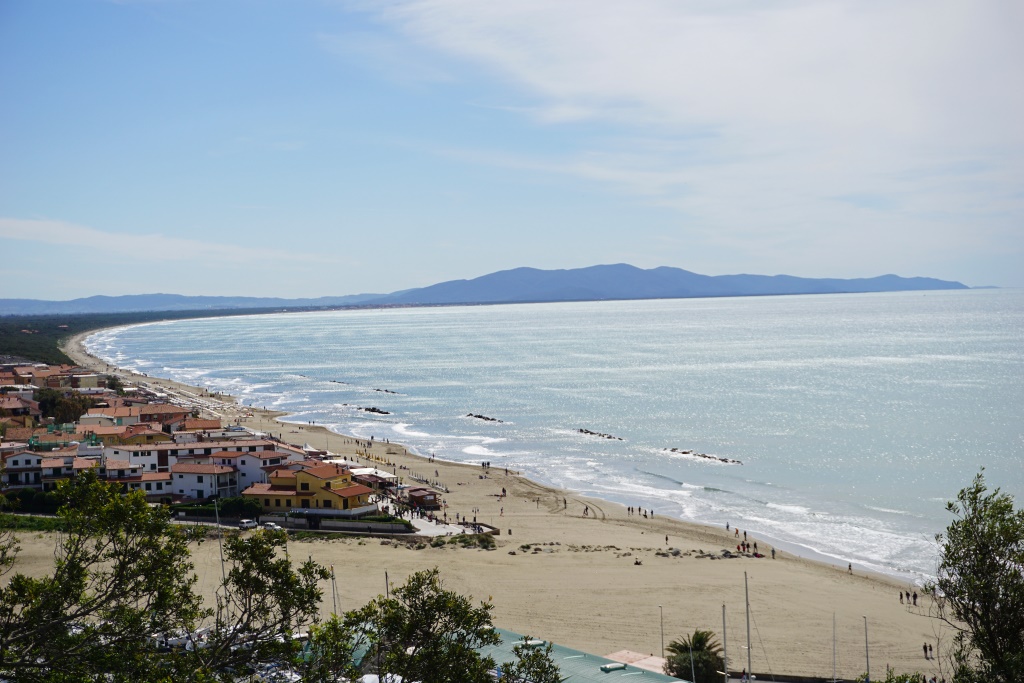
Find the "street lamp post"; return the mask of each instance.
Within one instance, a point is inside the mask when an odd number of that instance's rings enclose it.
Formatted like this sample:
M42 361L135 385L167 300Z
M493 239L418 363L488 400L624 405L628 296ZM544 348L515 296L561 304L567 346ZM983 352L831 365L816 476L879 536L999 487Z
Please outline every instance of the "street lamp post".
M663 659L665 655L664 634L663 605L658 605L660 616L661 643L661 655Z
M695 669L692 651L692 636L691 636L688 643L689 649L689 656L691 667L691 683L695 683Z
M867 615L863 616L864 621L865 635L865 644L866 666L866 683L870 683L870 663L868 643L868 628L867 623L866 616Z

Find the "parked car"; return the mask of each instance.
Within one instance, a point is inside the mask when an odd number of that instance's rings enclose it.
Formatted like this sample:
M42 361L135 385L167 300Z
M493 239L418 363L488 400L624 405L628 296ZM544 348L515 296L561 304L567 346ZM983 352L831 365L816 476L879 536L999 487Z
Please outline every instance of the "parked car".
M283 529L281 526L273 522L265 522L262 527L267 530L278 531Z
M241 519L239 523L239 528L244 530L245 529L253 529L258 527L255 521L251 519Z

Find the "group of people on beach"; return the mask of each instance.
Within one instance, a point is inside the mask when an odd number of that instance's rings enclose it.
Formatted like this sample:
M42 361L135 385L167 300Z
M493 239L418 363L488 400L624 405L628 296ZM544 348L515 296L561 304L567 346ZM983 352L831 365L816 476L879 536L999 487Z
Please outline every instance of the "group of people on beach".
M918 595L915 589L912 594L910 590L905 593L901 590L899 594L900 604L903 604L917 606L918 599Z
M641 515L645 518L648 518L648 512L651 519L654 517L654 510L652 509L648 510L641 508L631 506L627 506L627 515Z
M743 530L742 535L743 540L738 543L736 547L738 552L745 553L750 553L759 558L764 556L759 553L757 542L748 542L747 532ZM738 541L741 531L737 528L733 528L727 521L726 526L726 531L734 530L734 536ZM775 560L776 554L775 549L771 548L771 558Z

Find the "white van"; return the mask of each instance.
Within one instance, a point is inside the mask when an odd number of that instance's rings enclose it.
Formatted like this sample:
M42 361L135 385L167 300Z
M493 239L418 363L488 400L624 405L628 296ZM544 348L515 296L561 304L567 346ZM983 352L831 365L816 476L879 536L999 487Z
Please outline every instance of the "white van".
M257 525L255 521L251 519L241 519L239 523L239 528L244 530L245 529L253 529L257 527Z

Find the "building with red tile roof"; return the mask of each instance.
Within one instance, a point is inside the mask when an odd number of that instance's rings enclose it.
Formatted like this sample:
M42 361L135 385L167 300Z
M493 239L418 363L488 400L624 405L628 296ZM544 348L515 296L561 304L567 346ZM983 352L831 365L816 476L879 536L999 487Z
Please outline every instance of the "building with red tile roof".
M353 511L369 507L369 497L372 493L372 489L353 481L350 470L342 466L316 462L315 466L279 469L269 472L268 481L250 485L241 495L259 500L264 511L287 511L292 514L318 517L325 516L351 516Z

